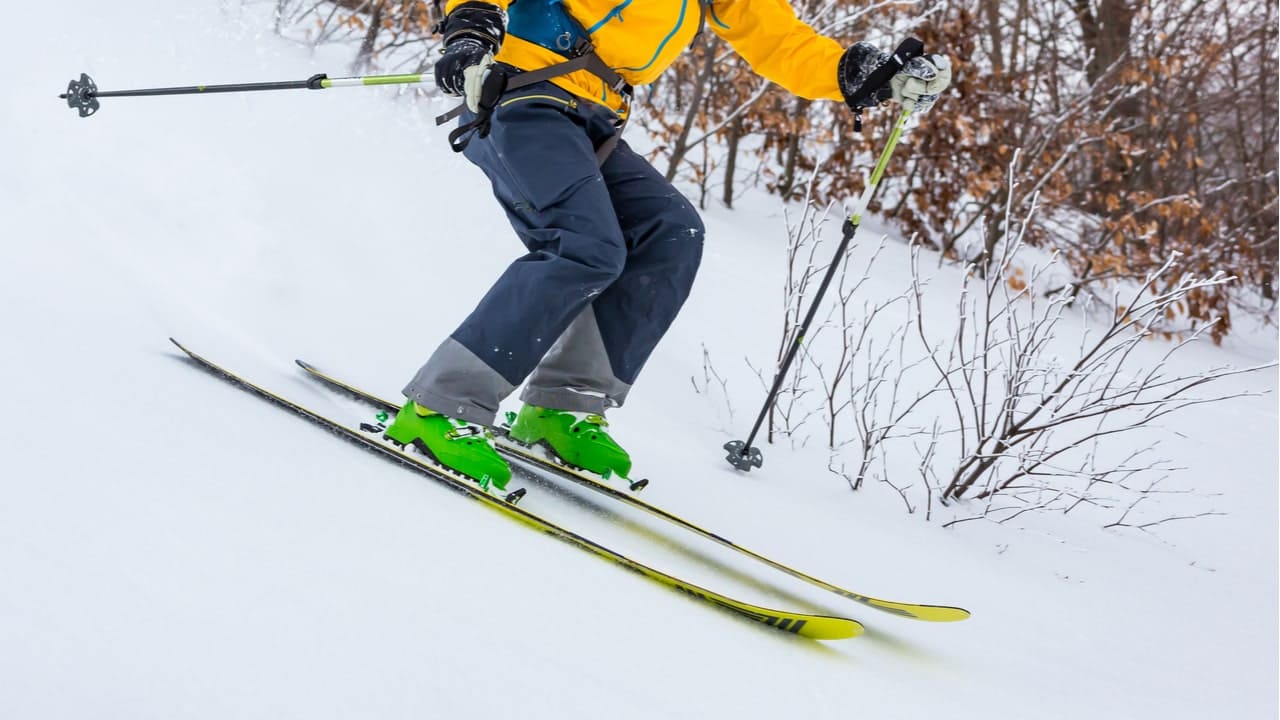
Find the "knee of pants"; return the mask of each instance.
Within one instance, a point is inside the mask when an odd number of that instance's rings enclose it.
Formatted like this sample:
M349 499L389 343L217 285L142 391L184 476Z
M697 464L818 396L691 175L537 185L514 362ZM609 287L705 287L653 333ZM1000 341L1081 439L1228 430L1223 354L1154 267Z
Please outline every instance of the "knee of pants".
M602 236L588 237L588 241L582 245L576 245L571 251L564 242L560 247L562 257L578 264L591 278L592 284L599 284L600 288L607 287L620 277L628 263L628 251L621 235L616 238L606 237L607 233L602 233Z
M537 262L551 262L551 268L546 273L561 282L571 282L599 290L609 286L621 275L628 261L628 251L624 237L619 229L609 227L607 223L576 223L573 228L558 227L538 228L528 227L521 216L512 216L513 224L517 226L521 239L530 252L528 259Z
M618 279L625 269L628 259L628 253L625 242L620 238L616 244L610 243L602 254L598 268L600 272L608 275L610 282Z

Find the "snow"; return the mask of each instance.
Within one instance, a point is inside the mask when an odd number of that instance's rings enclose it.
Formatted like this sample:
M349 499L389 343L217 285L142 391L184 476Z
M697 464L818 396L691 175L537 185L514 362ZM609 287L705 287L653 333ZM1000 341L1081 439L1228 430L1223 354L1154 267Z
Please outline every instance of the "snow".
M5 411L0 426L0 718L803 717L1264 718L1277 716L1277 381L1274 371L1226 380L1225 390L1269 391L1169 418L1163 450L1195 497L1169 497L1169 514L1205 503L1224 515L1161 525L1156 535L1106 529L1073 515L1027 514L1017 524L965 523L947 530L905 512L895 492L877 484L852 494L816 448L765 447L766 467L743 476L728 467L719 446L745 434L764 393L743 359L765 367L775 351L786 232L779 203L765 196L707 213L708 244L698 288L612 426L655 480L645 497L759 552L860 592L889 599L962 605L975 613L963 624L920 624L853 605L594 496L567 487L533 486L526 507L650 564L751 603L853 616L869 625L866 637L834 643L808 642L711 608L482 509L443 487L365 453L179 361L169 335L299 401L347 417L357 409L302 378L291 359L301 357L391 398L518 249L480 174L452 152L430 119L442 106L407 101L388 88L104 101L99 116L82 120L53 96L83 70L104 88L307 78L318 70L343 75L345 57L286 44L265 31L267 3L71 2L11 7L12 35L0 51L13 79L0 98L0 297ZM1277 356L1274 328L1236 334L1223 348L1196 346L1178 360L1181 369L1272 361ZM706 346L729 385L734 412L693 390ZM871 291L897 292L906 281L906 249L890 242ZM942 315L954 275L942 270L935 300Z

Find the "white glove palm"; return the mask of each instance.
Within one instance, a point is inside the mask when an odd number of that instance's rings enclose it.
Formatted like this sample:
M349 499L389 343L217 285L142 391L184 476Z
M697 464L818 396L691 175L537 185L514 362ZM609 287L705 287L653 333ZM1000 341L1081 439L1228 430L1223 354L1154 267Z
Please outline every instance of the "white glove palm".
M488 53L480 59L478 63L467 67L463 70L464 84L464 94L466 105L471 112L475 113L479 112L479 105L485 80L494 61L493 53Z
M942 91L949 86L952 74L949 58L943 55L926 55L913 58L890 80L893 99L901 104L905 109L911 110L915 113L923 113L932 108Z

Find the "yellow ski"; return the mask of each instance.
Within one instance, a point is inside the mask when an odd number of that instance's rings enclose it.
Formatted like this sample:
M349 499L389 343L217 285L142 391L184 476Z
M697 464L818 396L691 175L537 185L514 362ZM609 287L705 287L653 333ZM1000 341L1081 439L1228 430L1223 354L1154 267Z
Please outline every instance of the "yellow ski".
M889 601L857 593L820 579L762 555L607 483L595 475L552 460L512 440L500 429L494 429L500 441L497 445L500 452L511 457L536 464L561 476L656 516L752 558L796 578L855 602L902 617L931 622L951 622L970 618L970 611L958 607ZM395 415L399 408L399 404L377 397L338 379L301 360L295 360L297 364L312 377L328 386Z
M288 410L370 450L390 458L451 487L516 520L645 576L670 588L786 632L817 640L844 639L861 635L865 630L860 623L852 619L775 610L743 602L683 580L634 560L596 542L553 523L519 506L488 494L476 484L452 473L424 456L406 451L382 440L380 435L364 432L285 398L195 353L174 339L169 340L202 369L256 395Z

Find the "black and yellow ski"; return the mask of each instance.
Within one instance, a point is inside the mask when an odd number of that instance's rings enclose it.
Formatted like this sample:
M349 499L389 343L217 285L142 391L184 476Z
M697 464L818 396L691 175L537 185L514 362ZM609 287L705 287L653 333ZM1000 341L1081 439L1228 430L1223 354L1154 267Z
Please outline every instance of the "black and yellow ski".
M494 430L499 437L498 450L509 457L535 464L567 479L597 491L695 533L796 578L845 598L879 610L903 617L932 622L949 622L967 619L970 615L969 611L957 607L888 601L854 592L815 577L753 551L610 484L595 475L555 461L539 453L537 449L522 445L507 437L500 427ZM338 379L301 360L296 360L297 364L312 377L332 388L394 415L400 409L398 404L375 396Z
M516 520L647 577L670 588L786 632L813 639L824 640L844 639L861 635L865 630L860 623L852 619L775 610L740 601L688 582L629 558L592 540L553 523L513 503L489 494L477 485L437 465L425 456L407 451L381 439L380 434L371 434L326 416L275 393L201 356L170 337L175 345L202 369L321 426L348 440L396 461L451 487Z

